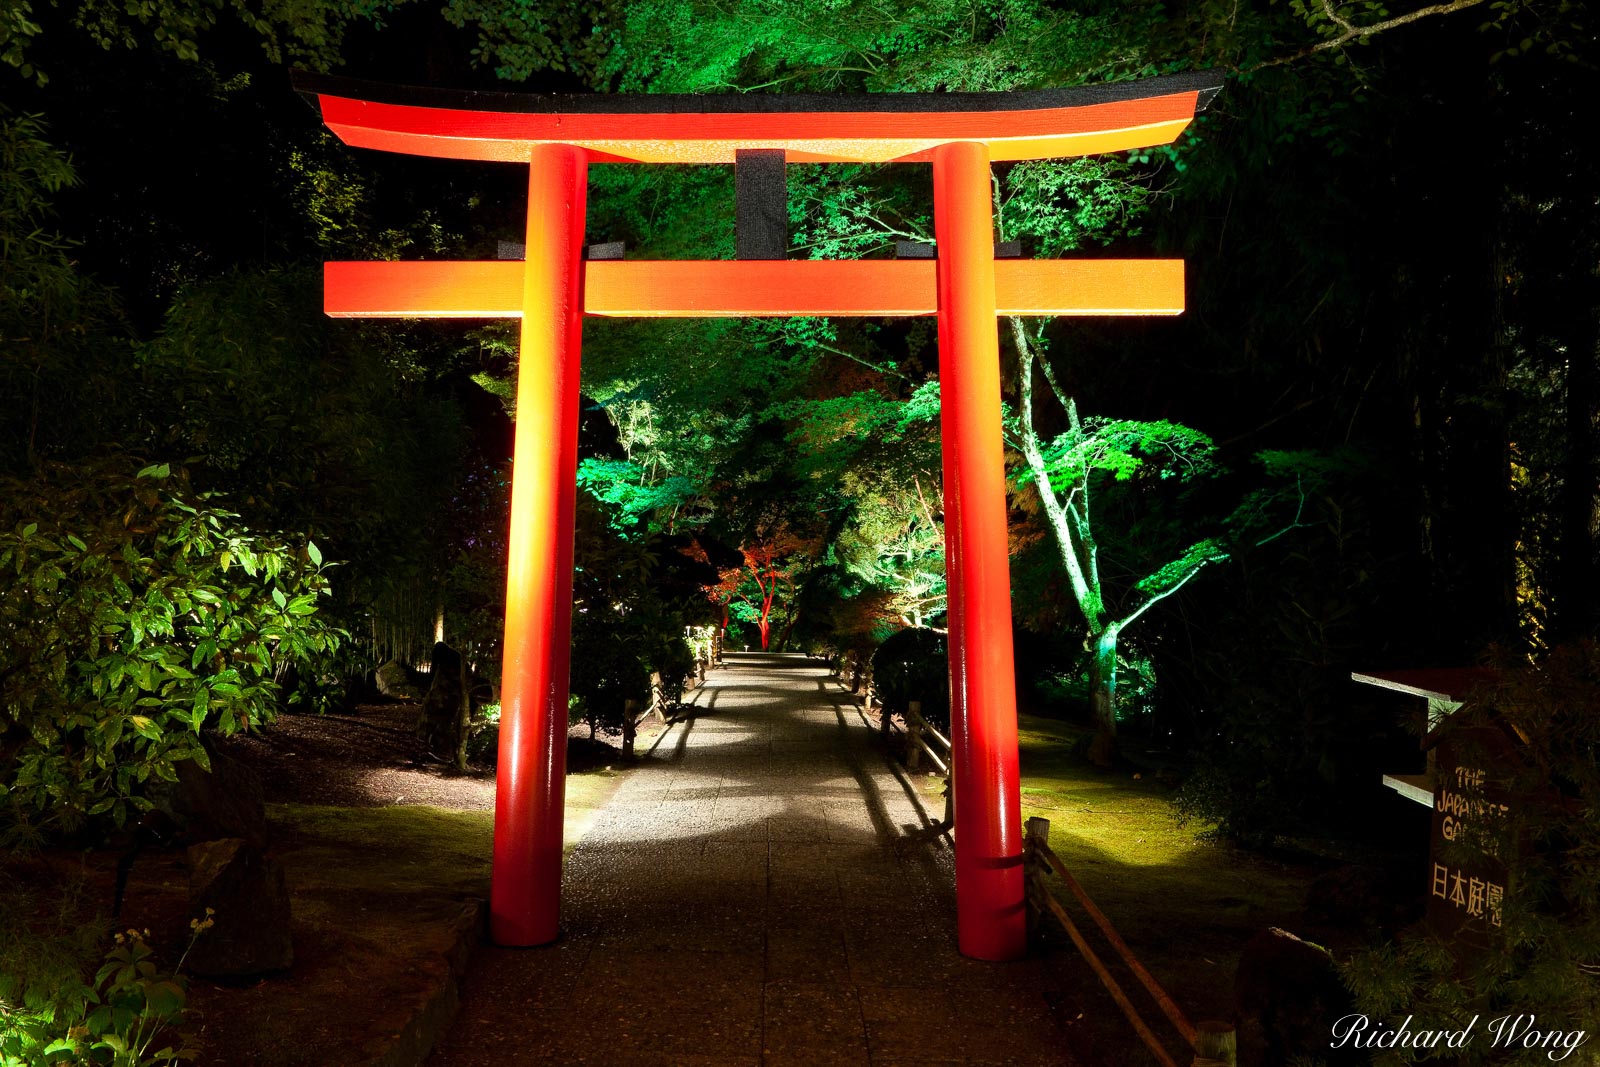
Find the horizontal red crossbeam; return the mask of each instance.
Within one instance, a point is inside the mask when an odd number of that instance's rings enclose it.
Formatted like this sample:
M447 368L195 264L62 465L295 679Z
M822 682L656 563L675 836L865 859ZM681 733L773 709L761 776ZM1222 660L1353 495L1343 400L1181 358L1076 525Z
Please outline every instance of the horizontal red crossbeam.
M1221 77L1202 72L1080 88L999 93L898 93L782 97L759 94L684 96L601 94L563 96L455 91L389 86L297 72L296 87L316 100L325 124L348 145L402 153L461 159L526 162L530 145L560 143L587 149L596 161L651 163L731 163L740 149L784 149L791 163L870 162L928 162L934 146L958 141L983 142L995 162L1108 153L1172 143L1221 85Z
M584 313L594 316L647 317L861 316L882 317L932 315L938 311L934 260L779 261L594 261L584 264ZM325 263L325 311L332 317L413 317L508 318L522 315L524 265L521 261L434 262L376 262ZM1108 260L995 260L996 313L1006 315L1174 315L1184 311L1184 261L1156 259Z

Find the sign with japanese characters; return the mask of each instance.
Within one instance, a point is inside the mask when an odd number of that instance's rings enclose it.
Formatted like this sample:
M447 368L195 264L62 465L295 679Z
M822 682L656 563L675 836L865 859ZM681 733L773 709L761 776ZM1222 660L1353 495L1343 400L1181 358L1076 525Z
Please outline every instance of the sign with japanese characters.
M1505 855L1504 833L1514 800L1505 784L1518 759L1512 743L1495 727L1479 727L1449 732L1436 746L1435 780L1428 878L1427 919L1431 930L1455 944L1459 955L1469 955L1486 947L1503 924L1503 909L1508 883L1514 872L1514 856Z

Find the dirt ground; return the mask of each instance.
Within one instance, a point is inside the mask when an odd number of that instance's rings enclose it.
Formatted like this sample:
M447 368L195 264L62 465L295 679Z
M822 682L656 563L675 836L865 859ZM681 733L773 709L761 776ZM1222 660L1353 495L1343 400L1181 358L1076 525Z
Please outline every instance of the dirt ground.
M414 732L417 704L362 705L353 715L283 715L257 733L222 739L218 746L258 772L268 806L268 854L283 863L292 900L295 965L287 972L232 986L191 977L184 1030L201 1063L243 1067L321 1067L369 1062L396 1050L396 1035L422 1013L447 977L464 929L477 924L488 887L495 785L494 768L479 766L460 774L424 753ZM188 865L183 847L145 847L133 863L118 927L149 928L158 960L170 967L187 942ZM625 764L617 748L589 739L581 726L569 740L565 836L575 841L618 786ZM121 848L54 855L55 879L84 885L87 905L109 906Z
M477 765L461 773L424 753L414 731L420 705L413 703L359 705L354 714L282 715L259 732L222 739L218 747L242 760L261 776L267 802L358 807L385 807L399 804L432 806L457 811L491 811L494 805L495 783L493 767ZM620 739L589 741L586 727L578 726L569 731L568 773L580 773L620 764Z

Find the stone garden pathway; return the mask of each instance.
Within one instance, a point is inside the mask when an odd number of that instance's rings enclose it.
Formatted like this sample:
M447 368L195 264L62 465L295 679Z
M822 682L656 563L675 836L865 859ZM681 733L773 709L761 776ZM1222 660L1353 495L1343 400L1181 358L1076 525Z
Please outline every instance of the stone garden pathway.
M465 980L460 1015L430 1063L436 1067L521 1064L722 1065L1070 1064L1058 1026L1076 1010L1064 996L1062 969L1078 962L1061 958L994 965L965 959L955 949L952 855L947 840L928 834L928 817L913 799L913 785L888 769L850 695L831 682L826 671L800 656L731 654L697 694L693 717L669 730L623 785L567 860L564 882L564 937L553 946L519 950L480 948Z

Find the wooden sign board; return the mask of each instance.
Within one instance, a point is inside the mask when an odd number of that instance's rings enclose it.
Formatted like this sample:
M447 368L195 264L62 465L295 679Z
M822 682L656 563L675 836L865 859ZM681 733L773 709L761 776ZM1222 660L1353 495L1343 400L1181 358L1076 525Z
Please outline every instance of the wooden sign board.
M1504 832L1518 802L1510 783L1523 766L1517 743L1498 722L1469 726L1456 717L1473 697L1496 680L1495 672L1474 668L1352 673L1352 679L1426 701L1428 773L1384 775L1384 784L1410 799L1429 804L1432 812L1426 871L1426 923L1433 933L1451 945L1458 961L1464 962L1484 953L1499 937L1508 890L1515 877L1516 858Z
M1503 839L1517 799L1507 784L1522 764L1513 742L1498 728L1491 725L1452 729L1446 724L1435 745L1435 782L1428 865L1427 923L1432 932L1453 944L1459 959L1479 954L1492 944L1502 926L1505 895L1515 873L1516 858Z

